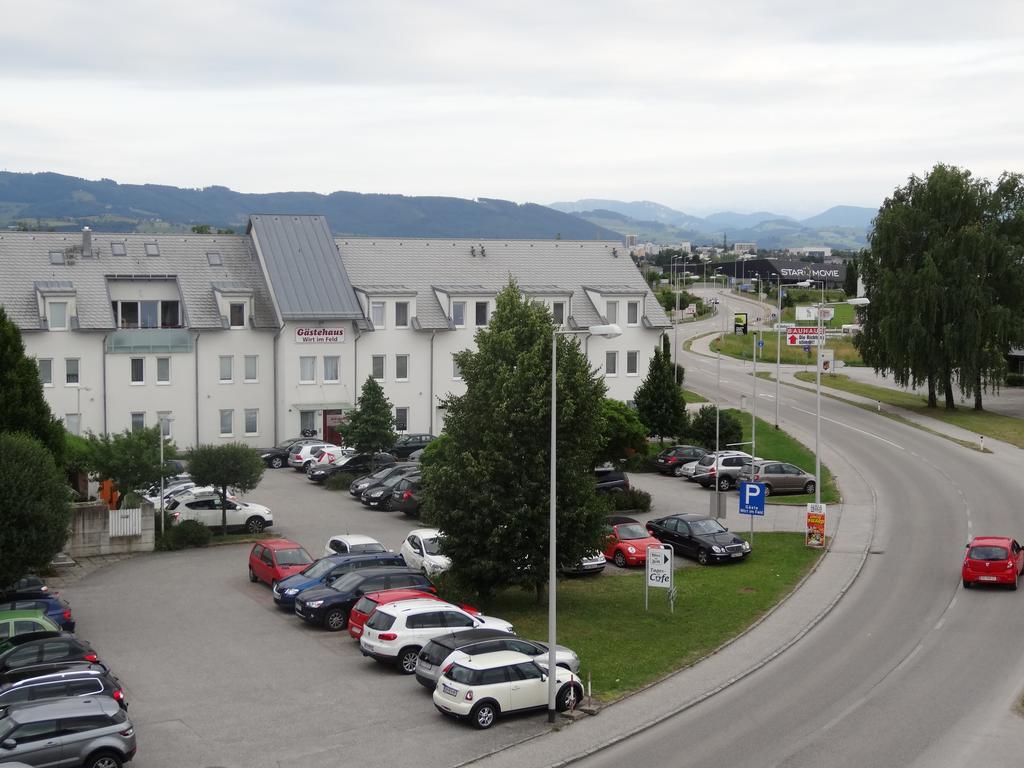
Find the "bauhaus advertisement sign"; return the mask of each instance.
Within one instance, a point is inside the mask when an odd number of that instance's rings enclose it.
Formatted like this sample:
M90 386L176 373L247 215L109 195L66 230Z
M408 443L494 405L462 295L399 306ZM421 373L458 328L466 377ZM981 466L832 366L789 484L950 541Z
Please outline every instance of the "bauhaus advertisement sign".
M345 329L342 327L297 327L295 331L295 342L302 344L344 343L345 339Z

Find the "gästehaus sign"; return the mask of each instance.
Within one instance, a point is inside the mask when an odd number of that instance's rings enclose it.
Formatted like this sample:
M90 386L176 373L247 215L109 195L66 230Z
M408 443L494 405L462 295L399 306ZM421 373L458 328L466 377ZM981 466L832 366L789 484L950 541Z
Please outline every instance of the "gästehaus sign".
M811 279L835 281L842 281L845 277L846 266L827 264L818 264L798 262L775 262L775 267L783 278L802 279Z
M345 329L342 327L298 327L295 331L295 339L296 343L304 344L325 343L344 343L345 339Z

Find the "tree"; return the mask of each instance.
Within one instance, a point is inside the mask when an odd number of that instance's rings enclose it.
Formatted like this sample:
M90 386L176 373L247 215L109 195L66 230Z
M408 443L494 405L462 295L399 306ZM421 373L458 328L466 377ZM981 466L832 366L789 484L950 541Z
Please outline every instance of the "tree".
M718 421L716 445L716 407L712 405L705 405L690 419L685 436L686 441L713 452L717 448L724 450L728 444L739 444L743 439L743 431L741 422L736 415L729 411L721 411Z
M121 494L117 504L119 509L129 492L150 487L164 477L173 475L174 471L160 464L160 427L156 426L137 430L126 430L120 433L88 436L88 455L86 461L89 470L101 478L112 480ZM165 441L164 458L173 458L178 454L173 443Z
M0 587L5 587L23 576L28 571L45 567L63 547L68 539L70 519L67 492L62 473L48 447L35 437L22 433L0 433L0 497L10 502L0 505L0 572Z
M209 485L217 489L222 501L222 533L227 533L226 514L227 495L229 486L242 494L257 487L266 467L258 452L244 444L235 442L221 445L201 445L194 449L189 459L189 472L197 486Z
M847 297L853 297L857 295L858 283L858 259L855 257L846 262L846 270L843 287L845 293Z
M484 599L508 585L518 585L534 591L540 601L548 576L548 540L551 414L550 409L552 340L557 340L557 549L561 563L575 563L599 545L606 506L596 495L593 473L595 453L602 442L604 383L592 369L577 340L553 334L555 327L549 309L523 298L513 281L497 295L495 311L488 326L476 332L477 351L465 350L454 355L466 385L465 395L448 397L444 438L433 442L423 458L424 506L426 518L445 532L441 548L452 560L452 577Z
M65 445L64 428L61 422L54 418L44 397L38 369L34 360L26 356L20 330L7 316L4 309L0 307L0 398L0 432L23 432L36 438L47 448L58 466L63 466Z
M634 395L639 419L647 427L649 436L657 436L663 443L665 437L674 437L683 433L686 426L685 402L682 389L676 382L676 373L668 351L660 344L650 362L648 374Z
M603 423L601 447L596 457L596 463L606 462L619 463L636 453L646 451L648 430L641 421L635 409L618 400L603 397L601 404Z
M206 235L211 234L211 226L208 224L199 224L191 226L191 231L196 234L202 234Z
M364 383L355 408L348 413L348 420L342 429L342 434L346 442L360 452L371 453L371 469L374 465L373 458L374 454L390 450L395 444L397 438L394 430L395 422L392 405L385 395L381 386L372 376L368 376Z

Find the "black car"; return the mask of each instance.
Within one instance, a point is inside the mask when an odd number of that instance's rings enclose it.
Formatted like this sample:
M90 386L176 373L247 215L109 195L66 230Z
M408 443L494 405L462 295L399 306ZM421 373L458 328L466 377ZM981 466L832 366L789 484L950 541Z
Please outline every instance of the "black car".
M594 469L596 490L600 492L615 492L629 490L630 486L628 478L623 471L613 468L598 468Z
M291 575L272 585L273 599L280 608L293 609L296 596L307 589L322 586L354 570L384 567L405 567L405 561L400 553L382 551L380 552L330 555L319 559L298 573Z
M391 509L391 500L394 492L405 475L397 473L392 475L378 484L366 488L362 493L360 499L363 505L371 508L388 510Z
M290 438L270 448L261 449L257 449L260 453L262 459L269 468L279 469L287 465L290 449L294 446L300 447L306 445L324 442L316 438Z
M31 574L23 577L0 592L0 599L6 601L28 599L38 599L56 596L56 593L50 591L48 587L40 577Z
M361 498L363 492L374 486L381 484L396 474L402 476L410 472L419 471L420 465L414 462L399 462L379 469L372 473L357 478L350 484L349 494L357 498Z
M410 474L404 476L394 489L390 501L390 510L397 511L411 517L419 517L420 513L422 486L421 476L417 474Z
M361 453L342 459L337 462L320 466L313 466L308 473L308 479L314 482L321 483L334 474L339 472L364 473L388 466L393 466L397 460L390 454L380 453L372 454L373 459L371 464L371 454Z
M688 445L677 445L660 452L656 460L656 466L660 474L671 474L676 477L682 477L682 465L694 461L698 461L706 455L707 451L700 447Z
M295 599L295 614L308 622L322 626L330 631L339 631L346 628L350 609L366 593L398 588L420 589L427 592L435 592L434 587L421 570L407 568L372 568L353 571L338 578L325 587L315 587L301 592Z
M646 526L649 533L663 543L671 545L676 553L696 559L702 566L710 563L745 559L752 551L749 543L730 532L715 519L697 514L677 514L649 521Z
M126 711L128 707L123 687L118 679L109 672L103 665L89 664L84 668L64 670L27 678L13 682L0 684L0 707L27 702L34 702L48 699L83 696L106 696L114 699Z
M437 438L429 434L408 434L399 437L390 452L396 459L408 459L413 452L423 449L432 441Z
M0 683L61 670L65 662L76 661L99 662L98 656L88 643L64 632L31 632L9 638L0 643Z

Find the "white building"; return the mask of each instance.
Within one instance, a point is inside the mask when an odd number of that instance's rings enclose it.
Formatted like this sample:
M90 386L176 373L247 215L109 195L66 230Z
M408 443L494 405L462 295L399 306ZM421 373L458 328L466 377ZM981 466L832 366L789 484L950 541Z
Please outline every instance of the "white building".
M21 329L28 354L37 358L47 400L71 431L114 432L163 422L179 446L234 440L263 446L312 428L330 439L369 374L379 379L395 410L399 429L437 434L443 428L443 398L465 391L451 355L474 344L475 331L488 323L497 292L513 277L524 294L546 304L566 329L578 330L593 366L604 374L610 397L631 401L668 319L619 243L607 242L333 238L322 216L253 215L245 235L166 235L8 232L0 234L0 304ZM624 335L611 340L586 337L588 325L617 321Z
M737 242L732 245L732 252L739 254L756 254L757 247L755 242Z

